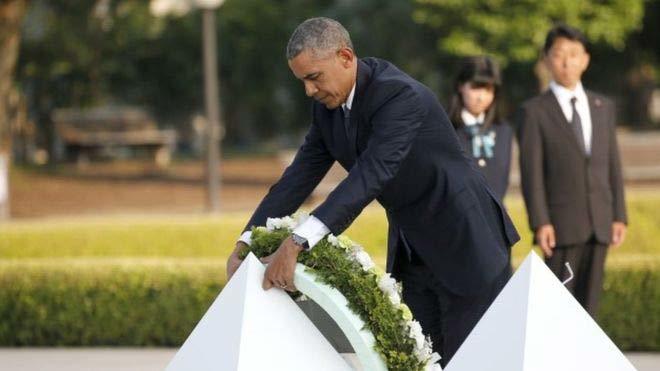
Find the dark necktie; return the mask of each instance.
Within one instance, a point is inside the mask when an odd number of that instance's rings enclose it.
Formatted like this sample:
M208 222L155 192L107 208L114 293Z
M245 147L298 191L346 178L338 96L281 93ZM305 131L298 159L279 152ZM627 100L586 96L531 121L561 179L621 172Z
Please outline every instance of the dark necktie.
M351 125L350 120L350 110L347 106L343 108L344 118L344 125L346 133L350 151L351 155L357 155L356 150L356 128Z
M347 139L348 137L350 141L350 110L347 106L343 106L343 115L344 119L343 121Z
M571 100L572 112L572 116L571 125L574 131L579 145L582 151L586 154L586 149L584 141L583 130L580 116L576 109L576 104L577 98L574 96Z

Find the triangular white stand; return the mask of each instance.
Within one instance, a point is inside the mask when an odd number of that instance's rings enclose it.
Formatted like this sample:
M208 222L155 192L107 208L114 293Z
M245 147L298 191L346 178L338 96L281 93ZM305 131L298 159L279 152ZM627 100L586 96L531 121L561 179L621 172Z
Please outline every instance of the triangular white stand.
M446 367L445 371L496 371L581 371L585 370L616 371L636 370L633 366L536 254L531 252L478 323Z
M216 299L167 367L167 371L180 371L279 370L287 371L306 370L351 370L348 365L288 295L280 289L263 290L261 286L265 269L255 256L250 254Z

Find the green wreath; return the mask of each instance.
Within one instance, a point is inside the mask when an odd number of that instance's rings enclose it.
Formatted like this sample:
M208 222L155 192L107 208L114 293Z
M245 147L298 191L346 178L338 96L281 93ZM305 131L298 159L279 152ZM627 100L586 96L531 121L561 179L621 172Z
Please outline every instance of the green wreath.
M440 358L437 353L433 353L430 339L424 336L418 322L414 321L410 309L401 301L399 284L388 274L377 267L363 248L344 236L337 237L329 235L314 246L310 251L301 253L298 258L298 262L306 266L308 272L314 273L318 280L340 291L348 301L350 309L362 319L375 338L375 349L384 359L388 370L415 371L428 371L441 369L437 362ZM309 216L305 214L297 214L292 217L276 218L269 218L266 227L256 227L252 229L251 243L249 249L243 251L239 257L243 260L250 251L260 258L272 254L291 233L294 228Z

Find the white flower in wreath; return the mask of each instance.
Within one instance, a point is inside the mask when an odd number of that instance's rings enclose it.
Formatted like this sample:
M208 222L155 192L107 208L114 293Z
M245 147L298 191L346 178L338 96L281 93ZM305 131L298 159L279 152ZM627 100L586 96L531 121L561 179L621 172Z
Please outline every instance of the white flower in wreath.
M417 358L421 361L426 361L428 365L433 357L432 343L430 339L431 338L426 338L423 347L420 349L415 349L415 351Z
M438 363L441 358L439 354L435 352L433 352L430 357L425 368L425 371L442 371L441 367Z
M350 239L345 236L341 235L340 236L336 236L332 234L327 235L327 240L332 246L346 250L348 250L352 248L354 244Z
M429 347L425 346L420 349L415 348L414 352L417 359L423 362L427 361L431 356L433 350Z
M419 359L425 361L428 357L421 358L422 354L424 350L426 339L423 333L422 328L418 321L412 321L408 322L409 332L410 337L415 340L415 352L418 358Z
M393 305L399 305L401 302L401 298L398 293L395 292L388 295L388 297L390 301Z
M282 223L283 227L289 230L291 230L295 229L297 225L296 220L289 216L285 216L287 217L282 218Z
M331 234L330 233L327 237L327 241L333 246L336 247L340 247L339 241L337 237L335 235Z
M340 247L345 248L343 249L348 249L354 246L355 245L356 246L353 241L348 238L348 237L344 235L340 235L339 237L338 235L338 240Z
M413 318L412 313L408 306L406 304L402 303L401 303L399 307L402 310L403 314L403 319L407 321L411 321Z
M392 304L397 305L401 304L401 299L399 293L399 287L395 279L392 278L389 273L385 273L379 278L378 285L381 291L388 297Z
M357 262L361 265L364 271L367 271L376 266L375 265L368 253L362 250L361 250L354 253L354 257Z
M266 225L267 230L269 231L273 231L277 229L282 229L283 225L282 219L278 218L267 218Z

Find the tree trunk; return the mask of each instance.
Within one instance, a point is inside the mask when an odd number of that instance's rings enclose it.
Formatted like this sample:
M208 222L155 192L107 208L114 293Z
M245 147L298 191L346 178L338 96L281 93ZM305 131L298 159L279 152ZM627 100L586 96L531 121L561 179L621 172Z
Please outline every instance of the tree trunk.
M13 86L13 76L19 48L20 34L20 29L26 6L26 0L0 0L0 219L5 219L9 217L9 190L8 186L9 168L11 161L11 141L10 96Z

